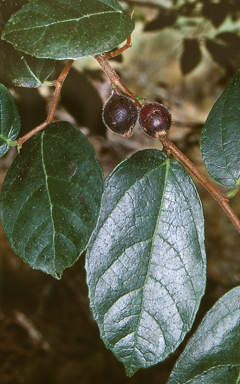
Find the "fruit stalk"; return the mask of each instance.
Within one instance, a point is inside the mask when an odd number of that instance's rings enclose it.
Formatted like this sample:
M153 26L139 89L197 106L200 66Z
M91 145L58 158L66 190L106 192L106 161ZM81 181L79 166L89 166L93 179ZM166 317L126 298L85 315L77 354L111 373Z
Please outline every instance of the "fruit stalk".
M100 54L93 57L98 61L98 62L106 75L109 79L111 84L112 84L124 95L130 97L130 98L135 100L136 105L138 105L140 109L141 108L141 104L135 99L136 95L127 88L122 81L110 64L108 61L103 55Z

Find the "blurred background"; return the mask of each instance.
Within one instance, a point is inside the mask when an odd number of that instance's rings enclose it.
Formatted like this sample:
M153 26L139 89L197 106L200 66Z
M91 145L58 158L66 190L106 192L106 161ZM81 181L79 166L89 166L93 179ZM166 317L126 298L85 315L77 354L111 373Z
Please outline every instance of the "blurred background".
M166 105L171 111L174 123L168 137L193 161L204 174L208 176L203 165L199 145L201 130L211 108L240 66L240 0L129 0L120 2L126 12L133 15L136 27L132 35L132 48L110 62L128 88L133 92L149 101L157 101ZM34 271L13 253L4 234L0 228L0 384L118 384L165 383L174 364L191 333L176 351L162 363L150 368L138 371L131 379L127 378L123 367L105 347L99 337L98 329L89 310L88 295L85 279L84 253L75 265L65 271L61 280L57 281L39 271ZM55 119L69 121L81 129L95 149L99 161L106 177L117 164L136 151L146 148L161 148L160 141L147 137L137 125L131 138L124 138L107 130L102 123L101 113L103 104L110 95L110 85L98 64L93 58L87 58L75 62L65 82ZM240 236L228 218L211 196L196 182L204 207L208 274L207 289L194 325L194 330L203 316L219 297L240 283ZM45 120L51 102L53 89L44 85L36 89L16 87L0 80L9 87L16 101L22 121L21 136ZM0 186L6 173L16 155L16 149L12 148L0 161ZM239 192L231 202L233 208L240 217L240 197ZM58 63L52 78L56 78L64 63Z

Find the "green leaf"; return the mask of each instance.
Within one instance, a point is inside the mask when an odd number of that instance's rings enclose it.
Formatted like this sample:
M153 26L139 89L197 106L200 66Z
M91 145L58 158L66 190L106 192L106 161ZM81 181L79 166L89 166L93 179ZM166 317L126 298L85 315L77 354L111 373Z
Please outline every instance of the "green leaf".
M194 335L188 342L185 349L179 358L171 374L167 384L181 384L185 383L194 384L204 383L211 384L226 384L239 383L240 365L240 309L239 305L240 287L236 287L219 299L211 310L205 316Z
M6 154L10 148L11 141L15 140L17 137L21 126L19 114L14 100L11 94L7 88L0 83L0 157Z
M92 233L96 226L100 210L104 184L102 171L97 161L93 148L82 133L75 127L67 122L58 122L49 125L43 132L35 135L25 143L20 153L11 166L4 181L1 198L0 215L3 228L14 251L27 263L34 268L50 274L56 278L60 278L63 270L74 263L87 246Z
M127 375L131 376L141 367L145 368L165 359L170 353L174 351L192 326L200 301L205 289L206 264L204 242L204 223L201 203L194 185L184 168L176 161L167 159L166 155L157 150L144 150L136 153L117 167L107 179L102 210L98 226L89 245L86 256L86 266L90 303L94 317L99 327L101 337L106 345L125 366Z
M0 75L3 79L16 86L26 87L30 87L34 88L38 87L50 76L53 71L55 67L55 61L47 59L38 59L34 57L21 52L14 49L12 45L6 42L1 40L0 43Z
M17 12L23 5L28 3L29 0L0 0L0 11L1 17L4 21L4 23L6 23L13 13Z
M55 60L38 59L17 50L10 44L0 39L0 76L2 80L7 81L12 85L26 87L37 87L50 76L53 71L55 66ZM0 0L0 31L2 31L7 21L11 15L13 13L20 9L27 2L29 1L21 0L16 1L8 0L7 4L6 1Z
M239 124L240 118L240 69L235 75L223 93L214 105L206 121L201 138L201 150L205 166L212 178L220 184L229 188L233 188L240 185L240 128Z
M64 0L31 0L30 4L25 5L16 13L12 16L6 25L1 37L12 44L16 49L40 58L63 59L79 59L87 56L91 56L111 50L128 37L133 29L133 22L131 18L123 13L121 7L117 1L113 0L72 0L68 2Z

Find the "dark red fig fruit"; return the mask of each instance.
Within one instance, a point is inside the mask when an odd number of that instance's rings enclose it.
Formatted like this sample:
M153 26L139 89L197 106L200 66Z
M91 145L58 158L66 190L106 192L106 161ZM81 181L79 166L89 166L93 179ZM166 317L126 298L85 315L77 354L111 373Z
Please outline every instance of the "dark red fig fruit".
M104 105L102 115L103 121L107 128L111 129L114 132L120 134L124 136L132 136L132 131L137 121L139 112L138 108L135 104L133 100L127 97L122 95L114 88L111 95Z
M163 136L167 134L170 128L172 121L171 114L167 107L157 102L150 102L144 104L141 109L139 115L139 123L141 127L148 136L154 137Z

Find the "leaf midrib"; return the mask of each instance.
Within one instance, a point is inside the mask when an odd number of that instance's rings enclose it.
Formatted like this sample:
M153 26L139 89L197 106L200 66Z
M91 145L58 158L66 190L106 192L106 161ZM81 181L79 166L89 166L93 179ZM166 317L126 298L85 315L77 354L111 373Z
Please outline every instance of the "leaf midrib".
M134 182L126 189L123 192L119 198L115 203L114 201L114 205L111 210L107 212L107 216L102 220L100 220L100 224L97 229L98 229L98 233L102 227L112 214L117 206L118 206L120 202L124 197L126 193L138 183L149 175L157 169L165 165L167 159L166 159L160 164L156 164L158 165L154 168L152 168L146 173L145 173ZM115 177L115 173L113 176ZM104 213L105 215L105 212Z
M0 135L0 140L1 138L4 142L5 140L6 145L7 143L8 145L10 140L2 135Z
M139 326L142 316L144 306L145 292L146 283L149 277L150 270L151 266L151 256L149 259L148 266L145 279L142 287L142 291L141 310L139 316L138 322L136 326L134 341L134 346L132 351L132 355L129 370L131 373L132 369L134 357L134 353L137 348L138 347L136 347L138 334L137 334ZM169 162L170 163L168 159L163 163L166 167L164 181L163 186L163 190L160 204L159 208L159 212L156 221L155 227L154 229L152 238L154 238L158 225L159 220L161 215L164 197L164 193L166 189L167 181L170 166ZM152 255L153 241L151 243L150 255ZM134 371L135 373L135 368Z
M48 184L48 178L44 161L44 142L43 144L45 132L44 130L41 136L41 151L42 165L43 171L45 178L46 190L49 201L50 215L52 223L53 231L53 244L54 262L54 267L56 271L55 261L56 259L55 244L55 227L53 217L53 205L51 199L51 197Z
M8 34L13 33L21 31L25 31L34 30L38 29L47 28L53 25L61 24L75 21L79 22L85 18L88 18L100 15L110 14L117 13L124 15L123 14L121 11L108 11L104 12L100 12L86 15L84 15L82 17L71 19L64 20L53 22L48 24L33 26L25 28L18 29L14 29L6 33ZM5 35L5 33L4 32L2 35L3 39Z

